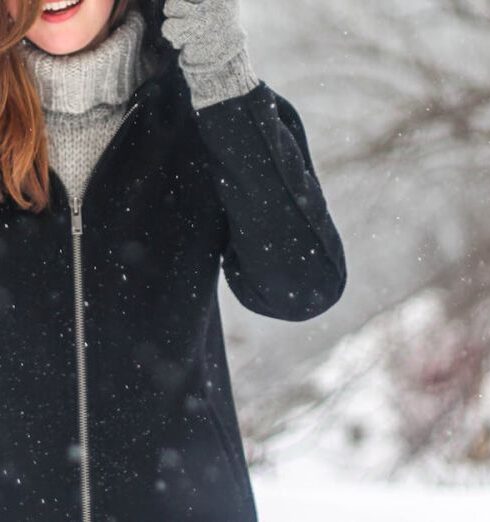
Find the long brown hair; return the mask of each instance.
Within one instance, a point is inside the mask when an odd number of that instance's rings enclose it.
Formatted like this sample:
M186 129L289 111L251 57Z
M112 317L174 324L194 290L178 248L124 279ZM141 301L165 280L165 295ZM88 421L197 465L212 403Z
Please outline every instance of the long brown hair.
M38 213L50 206L49 191L49 168L46 131L43 113L39 96L31 77L16 47L42 12L43 0L18 0L18 11L15 22L9 15L4 0L0 0L0 203L4 202L7 195L22 209ZM109 22L109 27L111 31L121 23L128 9L137 0L116 0Z

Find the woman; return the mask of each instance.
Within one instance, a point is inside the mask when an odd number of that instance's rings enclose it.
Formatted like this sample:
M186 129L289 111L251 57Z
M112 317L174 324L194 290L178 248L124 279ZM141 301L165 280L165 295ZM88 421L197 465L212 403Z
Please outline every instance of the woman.
M231 290L245 307L261 315L289 321L303 321L325 312L340 299L347 279L342 242L330 215L311 161L302 121L291 104L256 77L247 55L244 32L239 25L238 0L166 0L89 0L61 2L0 0L0 160L3 200L0 206L0 521L5 522L163 522L255 522L257 518L230 382L217 297L218 276L221 265Z

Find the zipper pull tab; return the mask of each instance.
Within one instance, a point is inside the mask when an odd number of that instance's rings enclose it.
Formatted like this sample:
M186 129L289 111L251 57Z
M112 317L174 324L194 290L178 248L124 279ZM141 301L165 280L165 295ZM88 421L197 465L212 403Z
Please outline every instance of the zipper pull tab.
M70 198L71 217L72 231L72 235L81 235L83 227L82 224L82 216L81 209L82 203L80 197L74 196Z

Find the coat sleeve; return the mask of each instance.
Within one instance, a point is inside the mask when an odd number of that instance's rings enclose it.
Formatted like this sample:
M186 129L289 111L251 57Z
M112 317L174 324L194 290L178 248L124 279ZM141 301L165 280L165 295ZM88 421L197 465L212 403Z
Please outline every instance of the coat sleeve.
M211 175L226 216L227 230L221 263L227 283L237 298L246 308L264 316L291 321L304 321L325 312L339 300L346 284L347 270L342 242L331 216L311 159L303 125L295 107L260 80L260 84L247 94L225 100L195 112L199 132L208 152Z

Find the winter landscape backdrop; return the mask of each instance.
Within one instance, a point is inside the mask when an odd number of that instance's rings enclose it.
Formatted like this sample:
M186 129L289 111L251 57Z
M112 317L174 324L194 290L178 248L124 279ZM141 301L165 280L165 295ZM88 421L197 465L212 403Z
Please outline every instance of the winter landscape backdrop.
M293 323L262 317L247 310L236 301L222 276L219 287L233 388L261 522L319 521L356 522L467 520L485 522L490 478L490 320L490 230L488 223L490 202L490 0L268 0L242 0L242 20L248 34L248 49L259 77L293 104L303 118L315 167L330 209L344 243L348 268L348 285L340 302L324 314L307 322Z

